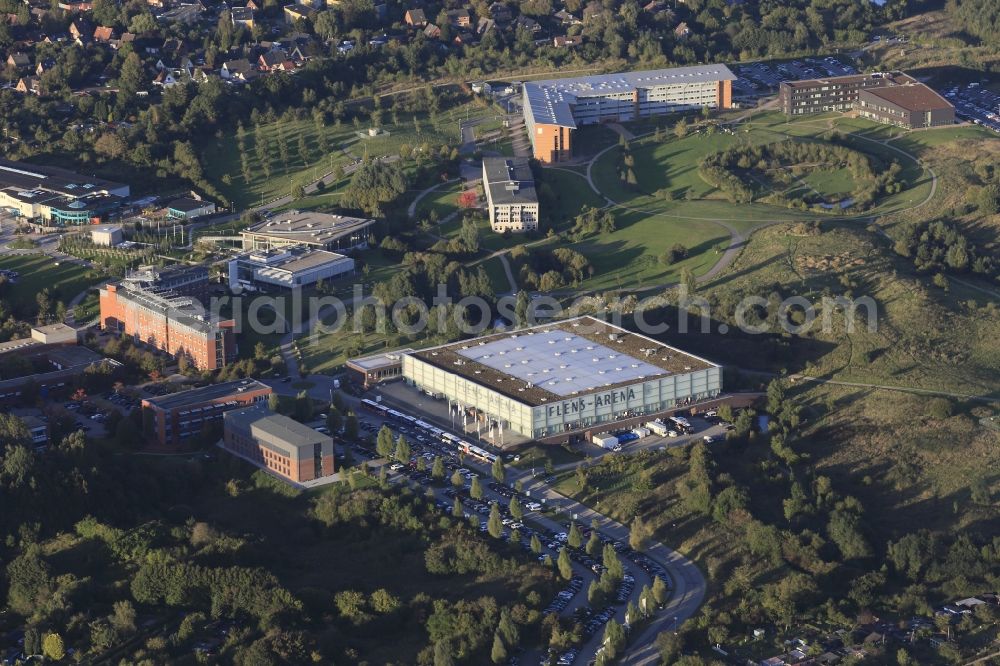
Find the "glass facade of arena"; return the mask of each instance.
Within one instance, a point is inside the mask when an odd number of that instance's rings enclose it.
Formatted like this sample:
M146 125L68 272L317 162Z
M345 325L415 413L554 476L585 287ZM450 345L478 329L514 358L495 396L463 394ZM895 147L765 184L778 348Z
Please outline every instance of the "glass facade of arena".
M522 402L471 380L433 365L407 354L403 359L403 376L408 383L430 393L479 410L502 425L526 437L540 438L612 423L634 417L653 414L718 396L722 389L721 368L716 366L684 373L671 374L628 385L581 395L551 400L537 406Z

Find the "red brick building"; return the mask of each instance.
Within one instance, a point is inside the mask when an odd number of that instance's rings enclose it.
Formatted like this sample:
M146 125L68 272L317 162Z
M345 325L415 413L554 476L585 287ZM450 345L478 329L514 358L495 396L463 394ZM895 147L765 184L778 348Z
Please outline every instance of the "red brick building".
M271 387L252 379L246 379L217 384L143 400L142 404L144 431L149 443L163 447L181 447L186 439L197 437L220 422L226 412L260 403L266 402L272 391Z
M199 370L213 370L223 367L236 353L234 334L235 322L231 320L221 320L207 314L193 298L181 296L169 291L160 291L140 286L134 283L124 282L120 284L109 284L100 290L100 320L102 329L126 334L143 343L177 357L183 355Z
M266 405L261 404L246 408L227 412L224 416L224 448L256 465L296 483L311 481L334 474L334 454L332 438L287 417L270 411Z

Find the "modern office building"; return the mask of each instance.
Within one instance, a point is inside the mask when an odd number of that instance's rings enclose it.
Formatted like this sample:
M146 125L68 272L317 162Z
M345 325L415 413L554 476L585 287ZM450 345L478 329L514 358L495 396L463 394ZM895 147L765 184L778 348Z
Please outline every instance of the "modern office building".
M219 423L227 411L266 402L272 391L271 387L252 379L244 379L201 387L142 400L144 432L149 442L164 447L180 447L186 439L198 436Z
M402 356L414 350L407 348L390 352L386 352L358 358L350 359L345 363L348 377L352 382L366 389L381 383L398 379L402 377Z
M266 405L260 404L251 407L225 412L224 417L223 445L226 450L295 483L312 481L334 474L334 450L332 438L287 417L270 411Z
M403 376L408 384L441 398L488 425L536 439L607 427L638 417L648 417L716 397L722 391L722 368L707 360L589 316L517 330L403 354Z
M931 88L920 83L887 87L867 89L860 92L856 107L860 116L876 122L900 126L909 129L952 125L955 121L955 107Z
M875 73L851 75L794 81L782 81L779 86L779 102L784 113L789 116L836 111L844 112L853 109L862 90L915 83L915 79L900 72L880 72Z
M16 210L20 216L41 221L56 226L89 224L99 222L122 205L124 197L129 196L129 185L80 174L64 169L4 160L0 160L0 207Z
M544 164L569 159L572 154L572 132L579 126L604 122L623 122L681 111L708 108L726 109L732 107L732 82L737 78L725 65L713 64L676 68L527 82L523 84L523 112L526 127L533 146L533 156Z
M355 248L367 248L370 227L376 220L312 212L297 212L293 211L280 213L241 232L243 249L248 250L266 250L293 245L301 245L328 251L348 251Z
M228 264L229 284L231 289L248 288L255 288L262 285L269 285L288 288L307 286L322 280L327 280L353 273L355 268L354 259L341 254L304 247L289 246L270 250L260 250L244 253L230 260Z
M210 314L191 297L180 295L172 291L145 287L127 280L117 284L108 284L100 289L100 320L102 329L132 336L136 342L146 344L176 357L185 356L198 370L213 370L223 367L236 353L234 334L235 323L232 319L224 320Z
M521 232L537 230L539 221L539 205L532 172L526 158L484 157L483 162L483 185L487 200L487 205L491 227L494 232Z

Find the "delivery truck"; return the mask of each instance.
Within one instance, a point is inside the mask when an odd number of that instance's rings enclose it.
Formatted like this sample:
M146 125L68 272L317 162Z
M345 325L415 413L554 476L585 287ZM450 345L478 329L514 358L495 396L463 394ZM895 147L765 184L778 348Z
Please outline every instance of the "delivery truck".
M657 435L662 436L666 436L668 432L671 428L661 421L660 420L650 421L644 426Z
M592 442L599 447L607 449L612 449L619 444L618 438L614 436L606 434L592 436Z

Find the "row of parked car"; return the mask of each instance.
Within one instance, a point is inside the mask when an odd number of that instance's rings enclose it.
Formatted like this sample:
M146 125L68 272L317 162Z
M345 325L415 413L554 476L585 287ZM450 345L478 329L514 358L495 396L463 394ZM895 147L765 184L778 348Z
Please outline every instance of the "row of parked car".
M570 601L582 590L584 579L578 575L574 575L568 582L566 587L558 593L555 598L543 612L544 614L555 613L560 613L565 610Z
M102 397L106 400L127 411L141 407L141 400L123 393L117 392L107 392Z
M609 606L598 612L594 612L586 609L590 613L581 618L584 634L588 639L600 631L614 615L616 610L613 606Z
M505 498L512 499L516 496L525 497L523 493L521 493L507 485L494 482L492 482L487 486L495 492ZM540 511L544 506L538 502L530 500L530 498L525 498L526 501L522 501L522 506L529 511Z

